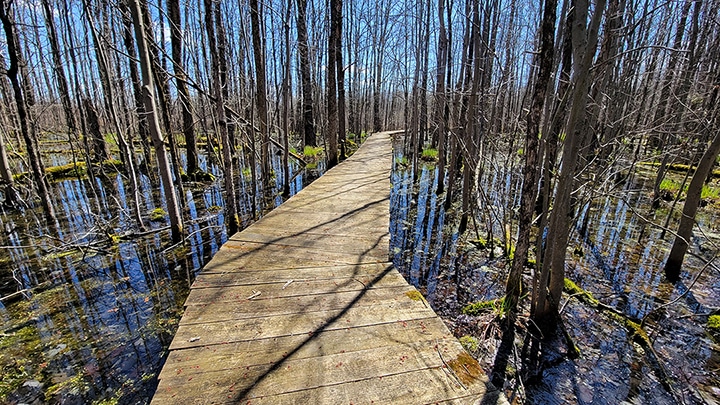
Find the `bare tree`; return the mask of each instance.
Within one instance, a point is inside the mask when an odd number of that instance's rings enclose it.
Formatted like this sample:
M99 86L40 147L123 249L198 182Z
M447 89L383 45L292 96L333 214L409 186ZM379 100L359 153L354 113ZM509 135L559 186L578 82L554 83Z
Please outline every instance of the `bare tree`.
M710 174L720 152L720 131L718 131L718 102L720 97L717 85L708 101L708 105L712 110L707 129L710 133L714 132L715 136L703 154L696 168L689 186L687 192L680 221L672 247L664 267L665 276L673 283L680 280L680 273L685 255L688 249L692 234L692 230L695 224L695 218L701 199L703 185ZM715 81L720 84L720 76Z
M6 70L6 74L11 82L22 136L26 147L31 169L39 197L47 220L53 225L56 221L54 207L50 196L49 187L45 176L44 169L36 144L36 132L31 114L29 110L25 93L28 88L21 83L19 62L21 59L17 43L16 25L13 18L12 2L7 0L0 0L0 17L6 37L7 50L9 61L9 66Z
M181 19L179 0L167 0L168 13L168 17L170 21L170 35L172 50L172 60L182 118L182 130L185 140L187 160L187 173L191 178L198 170L198 155L192 109L192 103L187 84L187 78L184 67L183 60L183 43Z
M330 0L330 24L328 40L328 50L326 88L327 118L328 122L325 136L326 142L327 167L331 168L338 164L338 130L339 126L338 119L337 78L337 70L333 68L337 66L337 51L340 33L339 20L341 17L341 11L342 4L341 0Z
M214 97L215 108L214 110L217 121L217 127L218 135L222 144L224 180L225 191L226 195L225 206L225 217L229 235L231 235L237 232L240 228L240 223L237 211L237 202L235 182L233 156L234 148L230 141L225 108L225 100L222 88L222 81L221 77L219 55L215 28L217 24L214 20L214 8L220 5L213 0L204 0L205 12L205 28L208 39L210 52L212 71L212 93Z
M183 226L174 185L172 179L172 175L159 122L155 104L153 78L152 71L153 67L148 52L147 44L145 40L145 26L142 22L142 11L138 0L131 0L130 9L133 19L143 81L143 98L145 110L147 115L150 133L153 141L158 165L163 185L170 221L172 241L178 242L183 238Z
M555 329L565 275L565 259L570 227L571 195L574 185L574 178L579 152L584 136L579 130L584 119L589 89L590 70L597 43L599 25L605 8L605 0L597 0L591 20L588 24L588 0L574 0L574 22L572 26L573 58L575 62L575 72L572 105L567 122L565 143L563 149L561 169L558 179L552 211L550 215L546 249L543 255L542 266L536 291L533 291L534 310L532 317L535 323L547 335L552 333Z
M307 27L307 0L297 0L297 14L296 18L297 24L298 51L299 65L302 88L302 112L304 141L304 145L317 146L314 113L313 96L311 72L310 73L309 51Z
M250 8L252 31L252 41L254 54L256 81L256 91L255 96L258 124L262 142L260 146L261 164L261 175L263 183L266 187L269 181L270 175L269 146L270 141L269 136L268 109L266 75L265 50L264 36L261 22L262 10L257 0L250 0Z
M540 133L540 125L553 65L555 28L557 0L546 0L544 4L542 21L540 29L540 49L536 59L538 67L532 95L531 108L526 117L527 124L524 151L524 163L521 202L518 213L518 234L513 261L506 288L506 306L510 314L508 318L509 322L513 322L518 300L523 289L522 284L522 274L525 267L530 246L530 241L534 210L539 186L541 162L539 139Z

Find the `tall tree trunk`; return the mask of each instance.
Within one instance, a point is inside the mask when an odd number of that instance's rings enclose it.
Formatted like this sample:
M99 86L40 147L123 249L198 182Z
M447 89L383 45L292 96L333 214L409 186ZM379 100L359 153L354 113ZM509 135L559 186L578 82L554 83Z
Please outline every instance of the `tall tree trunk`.
M336 48L339 38L338 19L341 15L339 8L341 4L341 0L330 0L330 32L328 38L328 56L326 84L327 117L328 123L326 135L326 142L327 168L331 168L338 164L338 129L339 125L338 120L337 91L337 70L332 68L337 64L336 58L337 58Z
M432 139L437 139L438 157L439 155L438 168L438 177L436 193L440 194L444 191L445 183L446 148L447 122L445 113L446 109L446 97L445 78L447 71L448 39L445 24L445 0L438 0L438 17L439 25L438 42L437 61L438 65L436 77L435 100L435 108L433 118L435 132Z
M31 114L29 110L25 96L25 88L20 80L19 63L20 57L17 41L16 27L11 9L12 3L8 0L0 0L0 19L2 23L6 38L7 53L9 60L9 66L5 72L11 82L18 115L21 133L26 147L32 173L47 221L51 224L56 224L55 213L43 167L36 145L36 132Z
M118 7L122 15L123 27L122 35L124 48L130 57L128 66L133 93L138 126L138 135L143 151L144 159L142 166L146 171L153 184L157 179L150 167L152 157L150 147L151 139L148 125L143 103L142 86L136 60L136 50L133 35L132 17L128 5L123 1L119 1Z
M290 190L289 144L290 130L291 90L291 75L290 62L291 54L290 31L290 16L291 4L286 4L284 27L285 43L284 73L283 88L283 153L282 157L283 173L283 190L282 195L289 198Z
M183 239L183 226L174 185L172 179L172 175L160 127L155 103L153 78L152 71L153 67L148 53L148 49L145 37L145 32L139 0L132 0L130 8L132 13L136 39L139 53L143 84L143 98L145 110L147 115L150 133L153 141L158 165L163 185L170 222L172 240L177 243Z
M574 179L579 153L584 134L578 133L584 120L589 90L589 73L597 43L598 30L605 6L606 0L598 0L595 6L594 13L588 27L588 0L573 0L575 14L572 28L573 58L575 62L575 75L572 104L566 128L566 138L563 150L561 170L559 175L553 208L550 216L547 240L547 247L544 253L537 291L534 292L534 311L532 315L533 320L547 337L555 330L565 274L565 260L571 220L571 195L574 185Z
M215 30L216 24L213 20L214 12L214 7L219 7L219 3L215 3L214 0L204 0L205 14L205 27L208 38L211 60L212 72L212 93L215 99L215 113L217 117L217 127L222 145L224 172L224 183L226 195L225 212L227 226L229 235L236 233L240 228L240 223L237 211L237 198L236 194L233 157L234 148L229 139L228 128L225 110L225 101L222 89L222 83L216 35Z
M650 144L662 152L670 140L669 130L671 130L670 125L667 121L667 117L672 115L668 109L669 106L674 106L675 104L669 102L671 92L676 82L676 78L679 74L676 68L680 60L679 52L672 52L670 58L664 79L662 85L660 96L654 116L654 120L655 126L664 129L663 134L655 134L650 139ZM669 153L664 153L654 182L653 193L652 208L655 209L659 208L661 199L660 192L660 185L665 176L667 170L667 166L671 157ZM685 32L686 25L692 1L687 0L682 9L673 44L674 49L678 50L682 47L682 43Z
M480 34L479 2L475 1L473 5L472 24L472 41L473 53L472 70L468 68L466 79L468 82L472 82L469 99L464 112L466 119L463 156L464 160L463 171L462 210L458 232L463 233L467 228L468 220L470 212L470 198L472 186L474 183L471 179L475 172L474 168L471 163L475 150L475 146L479 134L478 115L478 105L482 72L481 55L480 49L482 45Z
M530 112L526 116L527 128L524 150L525 164L523 178L521 199L518 216L518 222L519 226L516 247L511 269L507 282L505 303L507 309L511 315L508 319L513 322L519 298L522 290L522 274L526 264L530 245L530 240L535 203L537 197L541 163L539 153L540 124L551 73L553 68L554 42L557 0L545 0L540 32L540 51L537 55L538 73L534 86Z
M161 122L161 128L165 131L166 143L170 152L170 158L172 163L171 168L173 175L174 184L178 192L177 194L182 197L178 201L181 207L185 207L185 194L182 182L181 173L181 167L177 147L177 143L172 129L169 104L170 99L169 82L169 76L162 61L164 61L164 54L163 43L156 44L154 38L152 24L147 0L139 0L144 26L144 32L147 33L145 39L149 56L153 67L151 72L155 86L155 96L156 106L160 112Z
M195 175L198 170L198 155L194 124L192 112L192 103L186 82L187 78L184 67L182 58L183 52L182 27L181 22L179 0L168 0L167 4L170 23L170 33L172 52L172 60L182 118L182 130L185 140L187 160L187 174L191 178Z
M56 30L53 12L48 0L41 0L44 13L48 38L50 42L53 64L53 68L58 87L59 95L62 104L67 126L71 134L77 135L77 126L74 113L73 112L68 83L63 67L60 48L57 35Z
M302 113L303 123L304 145L317 146L315 123L313 108L312 81L310 69L307 24L307 0L297 0L297 28L298 48L299 64L301 80L302 96Z
M338 133L339 155L340 159L346 159L346 114L345 91L345 78L343 62L342 39L342 11L343 5L342 0L335 0L337 9L336 22L336 31L337 29L335 48L337 76L337 87L338 101L337 105L338 109Z
M269 147L269 135L268 112L266 74L265 52L264 35L261 22L262 13L257 0L249 0L250 8L252 31L252 39L254 55L256 79L256 103L258 126L262 140L260 150L261 162L261 176L263 180L264 189L268 186L270 175Z
M715 133L714 138L701 158L694 173L688 188L678 229L669 255L664 267L665 275L670 282L674 283L680 280L680 273L685 255L688 249L692 234L692 230L695 223L695 218L700 202L703 185L710 174L720 152L720 133L716 124L711 126ZM716 85L709 106L714 109L714 117L713 121L717 121L718 117L718 88Z
M116 133L118 145L120 149L121 158L125 165L126 173L130 178L133 197L131 212L140 230L145 229L141 213L139 201L140 201L137 174L135 170L135 161L134 152L131 145L127 142L123 128L120 123L115 106L114 87L110 75L109 64L105 49L95 25L88 0L83 0L83 5L87 21L89 25L94 44L101 83L104 93L104 99L106 107Z

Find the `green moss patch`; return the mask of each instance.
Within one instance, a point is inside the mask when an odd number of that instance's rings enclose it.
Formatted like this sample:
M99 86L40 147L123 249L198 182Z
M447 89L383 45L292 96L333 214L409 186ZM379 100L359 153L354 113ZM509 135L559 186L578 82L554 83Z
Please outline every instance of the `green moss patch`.
M77 162L59 166L48 167L44 170L49 180L53 180L55 181L68 179L82 177L86 175L86 166L84 162Z
M716 340L720 341L720 315L712 315L708 317L707 325L706 325L708 330L713 336Z
M432 148L428 148L423 150L420 158L425 161L436 161L438 158L438 153L437 149Z
M476 302L467 305L462 308L461 311L464 314L472 316L477 316L489 312L502 312L503 310L505 297L496 299Z
M322 147L315 147L307 145L304 148L303 152L303 156L306 158L315 158L322 155L323 149Z
M477 339L474 337L468 335L464 335L458 339L461 344L465 350L471 353L473 353L477 352L479 347L479 343Z
M166 217L167 213L164 209L160 208L155 208L150 214L150 221L155 222L157 222L164 221L165 217Z

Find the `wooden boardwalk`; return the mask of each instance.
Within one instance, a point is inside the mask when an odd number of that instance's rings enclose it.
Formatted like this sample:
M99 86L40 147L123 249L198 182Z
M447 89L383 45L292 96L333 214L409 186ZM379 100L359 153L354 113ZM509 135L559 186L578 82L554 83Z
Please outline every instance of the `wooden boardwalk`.
M221 403L274 404L355 404L496 403L504 401L497 391L488 391L487 379L474 359L468 355L416 290L389 263L389 201L392 148L388 132L372 135L352 157L333 169L253 225L231 237L197 277L186 303L186 308L160 377L152 404L198 404Z

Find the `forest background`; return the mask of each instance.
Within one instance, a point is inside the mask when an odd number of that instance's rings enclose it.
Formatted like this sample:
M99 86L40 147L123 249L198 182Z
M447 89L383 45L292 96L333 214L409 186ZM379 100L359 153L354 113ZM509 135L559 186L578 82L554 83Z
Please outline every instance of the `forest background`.
M661 329L660 323L646 324L647 314L621 308L622 297L600 302L584 290L596 285L568 280L568 258L607 249L591 232L610 219L593 215L599 201L611 200L642 226L624 237L642 245L650 234L664 246L649 253L662 259L652 289L673 285L677 295L697 301L689 318L716 337L720 328L717 307L718 288L714 210L720 197L714 170L720 150L718 99L720 88L719 1L546 0L538 3L511 0L341 1L179 1L1 0L0 162L5 238L1 290L4 303L54 286L83 281L62 263L69 251L75 264L122 241L152 237L163 254L208 230L199 224L195 201L202 194L207 213L220 212L221 233L232 234L301 187L294 183L303 167L313 170L334 167L369 133L390 129L404 129L404 153L397 162L408 171L417 196L424 161L432 161L436 175L431 192L443 201L444 210L454 212L454 233L468 237L490 257L503 256L501 301L479 302L477 310L493 308L501 342L492 372L495 384L511 385L543 373L543 354L561 350L565 359L578 354L562 321L563 291L617 317L651 359L649 367L672 398L718 396L717 363L709 362L704 389L677 388L643 327ZM523 372L507 376L512 346L519 335L537 354L524 356ZM72 178L81 204L69 208L67 192L58 193L58 184ZM708 357L717 361L717 347L707 338ZM107 191L109 178L116 180L114 194ZM208 184L218 186L208 198ZM698 219L705 209L711 219Z

